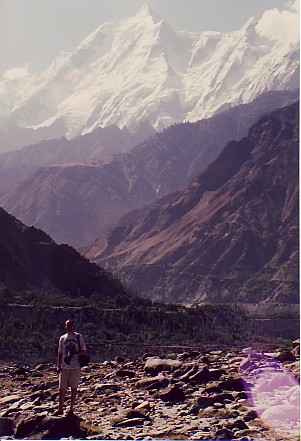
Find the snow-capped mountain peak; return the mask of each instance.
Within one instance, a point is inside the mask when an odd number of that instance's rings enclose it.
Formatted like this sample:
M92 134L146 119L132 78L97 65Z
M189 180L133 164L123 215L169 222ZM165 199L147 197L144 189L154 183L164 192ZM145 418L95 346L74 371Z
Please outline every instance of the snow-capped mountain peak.
M152 23L157 23L162 21L161 17L154 12L149 6L149 5L145 3L139 10L134 19L138 19L139 23L142 19L142 21L151 19L154 22Z
M74 52L61 54L46 71L24 80L14 95L11 85L0 81L0 109L4 119L21 126L36 128L49 127L59 121L67 127L65 135L70 138L81 133L86 133L96 128L114 124L134 130L141 121L148 120L158 130L176 122L187 120L195 121L213 114L226 106L247 102L253 99L259 94L269 90L293 89L299 86L299 57L298 46L294 48L287 42L275 41L259 34L255 18L250 18L240 30L226 33L216 32L193 33L174 30L145 4L134 17L103 24L84 39Z

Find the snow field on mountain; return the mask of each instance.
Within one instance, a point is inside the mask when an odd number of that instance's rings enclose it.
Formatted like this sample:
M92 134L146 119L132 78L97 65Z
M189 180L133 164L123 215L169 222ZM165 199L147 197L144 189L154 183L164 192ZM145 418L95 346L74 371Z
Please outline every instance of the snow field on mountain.
M63 121L67 128L65 135L70 138L89 132L96 128L116 124L121 128L125 126L134 131L140 122L148 119L156 130L160 130L173 123L185 121L195 121L212 115L223 108L253 100L258 95L269 90L293 89L298 87L299 47L294 38L283 40L268 38L254 18L250 18L240 30L226 33L215 32L192 33L175 31L145 5L134 17L103 24L84 40L73 53L61 53L46 71L31 75L27 71L15 71L15 79L4 78L0 83L0 109L3 122L34 128L48 127L56 121Z

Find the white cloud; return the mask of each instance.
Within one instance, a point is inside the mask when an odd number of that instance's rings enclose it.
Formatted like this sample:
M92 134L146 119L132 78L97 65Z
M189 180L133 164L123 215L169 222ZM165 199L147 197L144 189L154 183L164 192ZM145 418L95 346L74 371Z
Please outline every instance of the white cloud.
M11 108L15 105L17 101L19 96L30 81L31 77L28 64L24 65L26 66L21 67L17 67L6 70L3 75L0 79L0 101L6 105L7 107Z
M21 81L28 78L30 76L28 63L25 66L21 67L17 67L9 69L3 74L3 80L8 81L6 82L11 82Z
M300 24L299 20L300 8L300 4L299 0L288 1L287 10L280 11L276 8L265 11L263 15L256 26L256 30L260 36L268 38L271 40L278 41L285 43L298 43L300 39Z
M293 10L291 11L295 11L299 13L300 13L300 1L298 0L291 0L293 1L289 1L288 4L289 9Z

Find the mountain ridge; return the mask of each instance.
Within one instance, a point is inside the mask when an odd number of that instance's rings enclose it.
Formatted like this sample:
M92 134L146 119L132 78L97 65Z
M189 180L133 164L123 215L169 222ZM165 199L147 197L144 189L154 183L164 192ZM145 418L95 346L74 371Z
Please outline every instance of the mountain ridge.
M157 201L155 206L148 209L146 218L142 215L132 222L118 224L95 243L86 254L91 259L117 271L126 283L131 284L146 295L170 302L246 302L268 301L298 303L298 247L298 111L299 102L264 116L250 129L248 136L238 141L229 142L219 156L186 190L178 192L167 202Z
M64 294L71 297L84 296L89 296L95 292L101 292L108 296L113 296L124 292L124 288L110 273L91 263L68 245L58 245L46 234L42 231L33 227L28 227L12 216L0 207L0 288L7 288L18 291L26 291L41 292L53 294Z
M199 122L175 125L152 137L125 154L117 155L111 160L100 165L71 165L41 168L2 196L0 200L3 207L27 225L33 225L45 231L58 242L66 242L75 247L81 247L93 242L96 237L117 222L120 217L134 209L141 207L173 192L184 188L216 158L229 140L238 139L247 134L249 127L256 122L260 114L282 106L296 99L299 94L291 92L270 92L259 97L251 103L235 107L215 116ZM2 168L0 155L0 169ZM9 168L6 173L10 174Z
M10 84L3 83L3 91L0 97L3 109L2 125L4 130L7 125L26 127L37 130L48 130L48 137L52 126L56 137L64 135L69 138L89 132L96 128L114 124L134 131L139 122L148 119L157 132L177 122L201 120L228 106L249 102L261 93L271 90L295 89L299 87L298 71L299 67L298 44L279 43L261 36L257 31L257 23L251 18L240 30L226 33L216 32L193 33L182 31L174 31L170 25L157 16L144 6L134 17L104 24L83 40L73 53L61 54L46 71L34 75L19 89L10 106L6 104L6 93L14 94L9 88Z
M132 134L125 128L122 130L115 125L96 129L92 132L85 135L81 135L70 140L65 138L50 140L45 140L35 144L26 146L19 150L0 154L0 194L6 192L15 185L32 174L40 167L52 165L91 163L99 163L102 161L107 161L115 155L119 153L124 153L151 136L155 134L149 123L145 122L139 126L136 132Z

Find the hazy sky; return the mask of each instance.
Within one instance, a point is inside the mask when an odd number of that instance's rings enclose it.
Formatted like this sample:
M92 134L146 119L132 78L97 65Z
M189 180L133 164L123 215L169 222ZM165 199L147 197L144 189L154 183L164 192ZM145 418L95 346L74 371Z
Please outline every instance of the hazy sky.
M200 31L210 30L215 31L230 31L240 29L249 17L260 19L266 10L272 10L270 16L279 19L278 29L283 20L286 10L291 10L293 3L296 7L296 1L278 0L0 0L0 76L8 69L27 65L30 72L47 67L61 50L67 51L74 50L82 40L104 22L136 15L142 5L146 3L163 19L167 21L175 30Z

